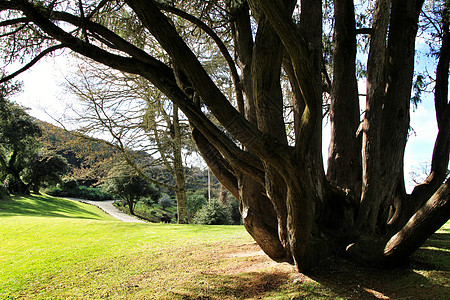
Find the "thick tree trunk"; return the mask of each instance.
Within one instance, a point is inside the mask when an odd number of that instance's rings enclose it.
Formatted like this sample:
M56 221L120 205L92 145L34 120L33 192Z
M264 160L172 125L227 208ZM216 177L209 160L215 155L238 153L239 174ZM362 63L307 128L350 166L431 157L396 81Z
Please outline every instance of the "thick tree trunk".
M386 33L388 29L390 2L389 0L378 0L375 7L373 27L371 37L367 71L367 92L365 116L362 125L363 144L362 153L362 187L361 202L357 220L358 229L363 232L375 233L379 207L382 200L379 193L380 186L379 181L381 173L380 159L381 137L382 106L385 92L385 75Z
M351 193L350 198L355 206L358 204L360 195L361 169L361 144L356 134L360 121L360 115L355 63L356 57L356 27L354 7L352 1L344 0L334 0L335 14L335 22L333 42L333 80L331 92L330 118L331 130L331 139L329 149L327 177L331 183L346 193Z
M274 260L280 262L291 261L291 258L280 241L278 234L278 225L276 213L269 199L264 194L264 189L262 185L247 176L244 175L239 177L239 191L240 207L244 225L246 229L266 254Z

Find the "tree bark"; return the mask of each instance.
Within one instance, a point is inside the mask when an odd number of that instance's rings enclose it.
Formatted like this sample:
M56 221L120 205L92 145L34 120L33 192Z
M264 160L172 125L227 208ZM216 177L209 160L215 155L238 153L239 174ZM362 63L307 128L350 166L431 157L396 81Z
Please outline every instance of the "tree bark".
M332 184L344 191L351 193L350 198L355 206L358 204L360 196L361 174L361 145L359 140L356 135L360 120L359 103L355 64L356 56L356 28L355 15L353 1L345 0L334 0L335 14L335 23L333 41L333 81L331 91L330 115L331 135L328 158L328 164L327 177Z
M178 106L174 104L173 109L173 119L172 123L173 127L173 137L172 141L173 149L173 155L174 159L173 163L176 185L177 211L179 224L187 224L188 222L187 202L186 189L185 175L183 162L182 157L182 140L180 132L180 126L179 117Z
M381 173L380 159L381 137L382 106L384 98L385 88L385 84L386 38L385 39L388 28L390 0L377 0L375 9L373 25L371 37L367 71L367 92L365 116L362 125L363 146L362 151L362 185L361 202L357 220L357 226L360 231L364 232L375 233L379 207L382 199L379 196L379 180Z
M384 250L384 256L385 264L391 265L408 257L413 253L435 232L448 221L450 214L450 179L448 179L429 200L417 211L403 228L389 240Z

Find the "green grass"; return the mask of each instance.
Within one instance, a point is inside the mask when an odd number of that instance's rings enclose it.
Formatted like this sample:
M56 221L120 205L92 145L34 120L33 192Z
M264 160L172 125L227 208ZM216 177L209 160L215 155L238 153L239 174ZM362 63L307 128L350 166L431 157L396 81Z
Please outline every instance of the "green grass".
M139 223L128 223L116 221L93 206L47 196L32 196L0 200L0 299L306 299L377 299L389 299L450 299L449 291L450 223L433 236L421 250L413 257L412 268L384 271L356 267L350 263L338 261L315 270L309 277L295 272L288 264L276 264L260 253L258 248L242 226L210 226Z

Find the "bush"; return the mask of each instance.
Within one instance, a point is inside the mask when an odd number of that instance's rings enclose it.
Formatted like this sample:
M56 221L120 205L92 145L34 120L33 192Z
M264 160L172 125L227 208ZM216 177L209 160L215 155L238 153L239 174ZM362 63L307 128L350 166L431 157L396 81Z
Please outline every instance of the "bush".
M24 183L19 179L18 179L11 174L8 174L3 184L4 187L8 190L10 194L29 194L27 189Z
M76 180L66 180L61 184L55 185L57 186L49 187L44 189L44 193L52 196L61 197L71 197L89 200L93 200L98 201L112 199L114 198L111 194L103 192L100 188L88 187L78 184Z
M210 225L228 225L232 224L231 214L228 208L222 204L216 199L211 199L211 201L205 205L195 215L193 220L195 224Z
M4 185L0 183L0 200L9 197L9 195L10 195L8 190Z
M202 195L194 194L187 197L187 205L188 213L192 215L193 215L203 207L207 202L206 198Z
M79 185L77 181L73 179L64 179L62 183L60 184L61 188L61 189L66 190L73 190L77 189Z
M169 207L173 206L174 202L173 201L170 197L170 196L166 194L161 194L163 195L159 198L158 202L162 207L163 211L164 210Z

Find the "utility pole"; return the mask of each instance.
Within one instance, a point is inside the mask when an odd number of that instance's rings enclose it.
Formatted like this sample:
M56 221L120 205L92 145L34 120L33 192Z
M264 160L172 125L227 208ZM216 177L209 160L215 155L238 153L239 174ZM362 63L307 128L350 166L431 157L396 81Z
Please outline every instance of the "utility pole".
M211 177L210 170L208 167L208 202L210 202L211 198Z

